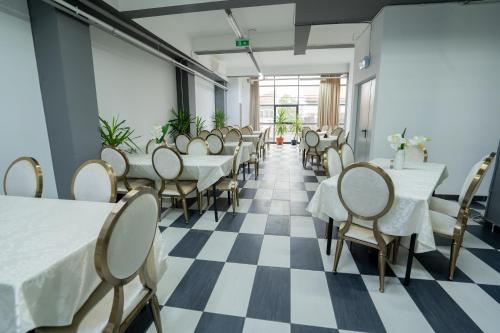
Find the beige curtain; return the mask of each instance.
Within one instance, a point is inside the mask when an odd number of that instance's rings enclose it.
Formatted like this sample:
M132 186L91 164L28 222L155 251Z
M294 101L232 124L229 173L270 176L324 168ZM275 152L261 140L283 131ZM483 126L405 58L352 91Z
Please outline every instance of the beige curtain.
M322 79L320 85L319 101L318 110L318 125L320 128L325 125L329 125L333 128L337 125L337 120L340 90L340 78L330 78L328 79Z
M259 130L260 118L260 112L259 108L260 103L259 98L259 84L258 80L252 80L250 83L250 124L253 128L255 130ZM244 123L243 126L245 125Z

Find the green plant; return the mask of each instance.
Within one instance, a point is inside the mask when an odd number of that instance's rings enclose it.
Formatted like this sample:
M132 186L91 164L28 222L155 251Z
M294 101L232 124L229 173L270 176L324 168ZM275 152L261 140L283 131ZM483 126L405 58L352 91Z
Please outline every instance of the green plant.
M201 116L196 116L195 121L196 131L196 135L200 135L199 134L205 127L205 120L200 117Z
M301 133L302 129L302 125L301 121L299 117L296 117L292 122L291 127L290 125L290 130L294 135L294 139L297 140Z
M225 114L223 110L219 109L217 109L214 114L213 119L214 124L216 129L224 127L225 123Z
M140 136L132 137L134 130L127 126L125 120L120 121L118 117L113 116L111 122L109 122L100 117L99 118L101 123L100 130L100 134L103 145L117 147L121 145L126 145L132 152L140 148L137 145L133 140L136 139Z
M181 109L177 112L173 107L171 111L174 116L173 118L169 120L170 134L174 137L181 134L190 134L190 126L193 122L193 118L189 116L189 112Z
M158 125L153 128L152 133L156 143L159 144L163 143L166 135L167 135L168 132L171 124L167 123L165 125L161 126Z
M283 137L286 132L287 128L286 124L285 124L287 120L286 113L287 112L283 109L279 109L278 112L278 114L276 120L276 133L278 137Z

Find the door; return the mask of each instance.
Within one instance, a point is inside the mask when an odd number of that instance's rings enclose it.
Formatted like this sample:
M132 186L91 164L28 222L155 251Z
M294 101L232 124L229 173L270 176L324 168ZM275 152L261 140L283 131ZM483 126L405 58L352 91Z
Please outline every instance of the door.
M371 139L372 121L374 105L375 89L375 79L370 80L358 86L358 108L356 126L355 146L354 148L356 161L367 161L369 158Z

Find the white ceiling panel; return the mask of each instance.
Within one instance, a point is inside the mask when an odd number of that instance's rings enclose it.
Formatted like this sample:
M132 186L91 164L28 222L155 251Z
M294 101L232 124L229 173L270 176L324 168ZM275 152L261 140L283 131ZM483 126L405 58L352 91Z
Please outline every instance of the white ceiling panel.
M308 44L309 46L316 45L324 45L347 44L354 44L354 38L360 35L363 30L366 29L369 24L365 23L357 23L355 24L340 24L318 25L313 25L311 28Z

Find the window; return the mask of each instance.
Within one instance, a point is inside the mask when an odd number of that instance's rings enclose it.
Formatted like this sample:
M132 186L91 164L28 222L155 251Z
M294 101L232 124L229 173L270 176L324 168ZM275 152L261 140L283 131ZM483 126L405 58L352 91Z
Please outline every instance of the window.
M281 110L285 110L290 122L297 117L301 120L303 126L317 126L319 96L321 75L301 75L299 76L267 76L262 80L259 81L260 101L260 123L261 127L272 127L270 136L274 137L274 126L277 113ZM347 89L347 79L344 75L341 79L339 110L339 125L343 126L345 122L345 108ZM285 135L285 141L290 141L293 136L290 132Z

